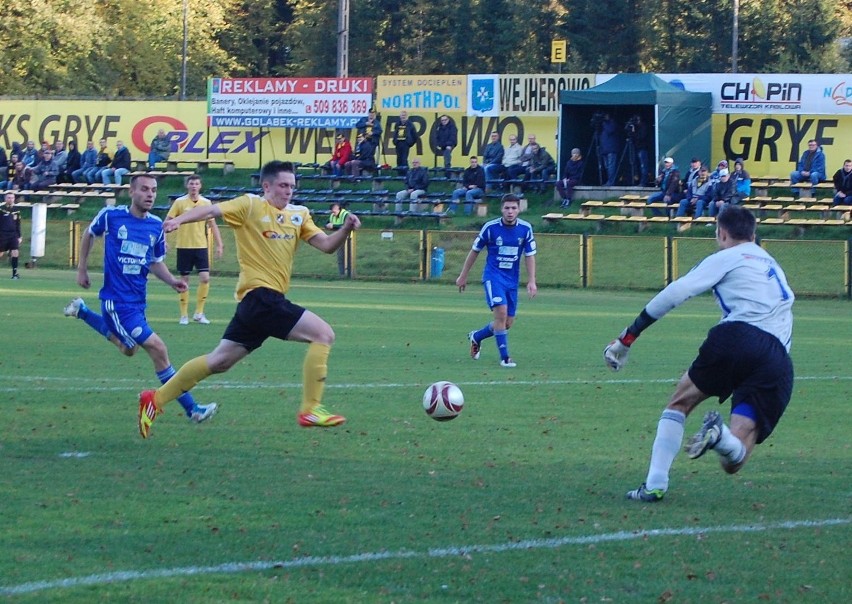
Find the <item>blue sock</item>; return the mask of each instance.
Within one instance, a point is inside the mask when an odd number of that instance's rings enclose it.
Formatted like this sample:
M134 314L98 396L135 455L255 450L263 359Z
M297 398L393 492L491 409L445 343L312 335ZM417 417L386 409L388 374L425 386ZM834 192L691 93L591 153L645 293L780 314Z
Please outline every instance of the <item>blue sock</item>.
M95 331L101 334L104 338L109 339L110 333L102 316L88 308L88 307L82 304L78 311L77 318L82 320Z
M177 398L178 401L184 409L187 415L190 416L196 405L193 398L189 392L185 392ZM170 365L163 370L157 372L157 377L164 385L172 376L176 374L176 371L172 365Z
M499 331L495 331L494 333L496 340L497 347L502 361L509 358L508 343L508 338L506 329Z
M492 323L489 322L488 324L479 330L474 333L474 338L477 342L481 342L485 339L492 337L494 334Z

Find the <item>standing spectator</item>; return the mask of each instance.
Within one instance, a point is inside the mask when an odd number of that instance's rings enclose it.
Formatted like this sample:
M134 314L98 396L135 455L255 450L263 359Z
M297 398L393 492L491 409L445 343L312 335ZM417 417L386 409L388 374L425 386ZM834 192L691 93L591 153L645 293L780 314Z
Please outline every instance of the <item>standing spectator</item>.
M20 278L18 271L19 253L20 244L22 243L20 213L13 208L16 200L16 196L14 192L7 192L4 197L4 205L0 207L0 258L4 253L8 252L10 257L10 263L12 270L12 279L16 280Z
M674 159L670 157L666 157L663 161L663 165L658 174L655 181L660 190L649 196L647 202L648 204L655 203L667 203L665 204L679 203L681 186L679 169L674 163ZM651 212L657 216L665 214L664 212L655 208Z
M686 274L669 285L650 301L636 318L604 351L604 360L611 369L618 371L626 364L631 346L643 331L687 300L709 290L713 291L723 313L721 321L709 331L696 359L679 381L658 422L646 479L639 487L626 493L627 499L648 502L661 501L667 493L671 468L682 444L686 419L704 400L717 397L720 403L730 398L730 428L715 409L706 413L700 431L688 440L684 449L689 458L696 459L712 448L719 456L723 470L730 475L738 472L748 460L755 446L768 438L780 420L791 398L794 378L793 367L789 354L792 339L794 295L779 264L755 242L755 217L742 206L729 206L719 216L716 231L717 252L707 257Z
M814 186L826 178L826 164L825 155L815 139L808 140L808 149L804 151L796 166L796 169L790 174L791 184L796 184L802 182L809 182Z
M499 138L499 133L495 131L490 134L490 142L485 146L483 157L483 163L486 179L486 185L491 180L499 178L499 174L502 169L502 163L504 155L504 148Z
M521 257L524 257L527 276L527 290L530 300L537 295L535 254L537 249L531 224L518 218L520 209L518 196L507 194L501 200L501 218L488 221L481 229L468 254L456 282L460 292L465 290L469 273L482 249L487 249L487 256L482 278L487 303L493 314L492 320L482 328L468 334L471 358L479 360L482 340L494 336L500 357L500 367L513 368L517 366L509 353L507 332L513 324L517 307Z
M846 159L841 169L837 170L833 177L833 182L835 190L835 194L833 198L832 206L845 205L852 205L852 159Z
M39 190L48 189L49 186L56 184L60 169L59 165L53 158L53 151L47 148L43 153L41 162L32 168L33 181L32 186L33 190Z
M353 158L346 165L345 169L346 173L354 177L359 177L363 171L372 172L376 172L375 153L375 148L371 140L367 139L364 134L359 133L356 138L356 145L353 154Z
M38 151L35 147L34 141L28 140L24 150L20 157L26 167L33 167L39 160L39 155Z
M621 144L617 124L612 118L609 113L605 113L601 122L600 145L600 150L606 170L607 176L605 186L614 186L616 182L618 154L621 148Z
M234 317L214 351L186 362L171 380L158 390L145 390L139 394L139 423L141 436L147 439L153 421L166 404L211 375L225 372L260 346L269 338L306 343L308 347L302 369L303 393L297 421L301 427L330 427L344 424L345 417L330 413L321 405L328 372L328 359L335 335L330 325L317 315L287 299L296 248L302 241L329 255L343 245L351 232L360 227L360 220L350 212L343 227L328 235L315 225L307 208L290 204L296 185L295 168L291 162L272 161L262 167L260 174L263 196L245 195L207 207L195 209L165 223L164 228L168 233L187 223L221 217L234 229L240 270L236 296L239 301Z
M345 208L339 202L331 203L330 210L329 221L326 225L326 229L333 231L341 229L346 224L346 218L350 212ZM349 238L347 238L347 244L342 245L337 250L337 260L339 275L346 276L346 255Z
M565 165L562 176L556 183L555 187L561 198L561 208L568 208L572 202L574 187L580 183L584 168L584 162L579 148L573 148L569 159Z
M102 182L102 175L104 171L108 169L112 159L107 148L107 143L106 139L100 139L99 143L100 149L98 153L95 167L90 170L86 173L87 182L90 184Z
M651 145L649 128L641 115L635 114L630 122L629 133L633 138L634 145L638 160L639 168L639 180L638 185L644 187L651 179L649 160L649 149Z
M371 142L376 150L378 149L381 142L381 137L382 129L380 121L376 113L375 109L371 109L367 117L360 118L355 125L358 134L364 135L365 139Z
M546 149L536 143L532 147L529 164L526 170L526 179L532 183L537 183L532 185L532 189L539 193L544 193L546 188L546 183L556 170L555 162Z
M510 135L508 138L509 142L509 146L505 148L502 165L499 175L506 179L514 179L524 172L521 165L521 157L523 153L523 148L518 142L517 135Z
M737 158L734 163L734 171L731 175L731 180L734 181L735 189L735 193L733 203L739 204L744 199L750 197L751 191L751 179L750 175L744 168L744 160L741 158Z
M408 168L408 156L410 148L416 144L418 139L413 123L409 119L406 111L401 111L398 120L393 127L393 141L396 149L397 161L397 168L401 175L404 175Z
M709 216L714 217L721 211L724 206L733 202L736 191L736 184L731 178L728 169L721 169L719 172L720 181L713 186L709 199Z
M17 154L13 153L9 159L8 165L0 171L0 189L12 189L15 177L17 166L20 161Z
M57 183L73 183L74 181L72 174L80 168L81 164L81 155L77 148L76 142L72 140L68 142L67 149L67 157L64 169L60 173L57 179Z
M116 151L109 168L104 169L101 175L103 185L111 184L111 179L116 185L120 185L122 177L131 170L131 156L128 148L124 146L123 141L116 141Z
M156 199L157 181L152 176L136 175L130 181L131 206L114 206L102 208L81 237L79 263L77 269L77 285L88 290L91 286L88 268L95 237L104 237L104 266L103 285L99 293L102 315L88 308L82 298L75 298L64 309L65 316L83 320L86 324L113 344L126 356L133 356L140 347L147 352L152 362L158 379L163 383L176 373L169 359L166 343L150 328L145 313L149 272L180 293L185 286L184 282L170 273L164 262L166 251L162 220L149 213ZM195 423L200 423L213 416L217 408L217 404L197 405L190 393L183 391L178 398L188 418Z
M451 178L452 154L454 149L458 143L458 132L455 123L445 114L440 117L435 136L436 146L439 151L442 155L444 161L445 177Z
M210 235L212 234L215 245L216 258L221 258L223 253L223 242L214 218L207 221L189 224L176 232L176 269L186 287L179 290L180 325L188 325L189 289L189 278L194 268L197 272L199 280L196 304L193 321L205 325L210 323L204 312L210 285ZM210 200L201 195L202 179L196 173L187 177L185 183L187 194L176 199L169 210L167 217L174 218L196 207L206 207L212 205Z
M396 212L402 212L402 204L406 199L410 200L409 207L409 211L414 213L421 210L417 201L421 196L425 195L429 185L429 176L428 171L425 167L421 166L420 158L416 157L412 159L412 167L405 176L405 187L396 194L396 203L395 208Z
M165 130L161 128L152 140L150 144L150 150L148 156L148 171L155 170L155 164L159 162L167 162L170 156L171 150L171 144L166 134Z
M691 180L684 198L680 201L676 216L681 217L691 215L695 218L701 217L708 203L710 195L712 191L709 175L709 171L707 167L702 166L699 170L697 178Z
M475 156L470 156L470 166L463 171L461 186L453 192L451 205L448 214L454 213L460 199L464 196L465 202L464 213L469 216L472 212L474 202L484 196L485 182L485 173L482 167L478 163L478 158Z
M79 168L71 173L73 182L79 183L86 182L90 182L86 175L88 172L96 167L97 163L98 152L94 147L93 141L87 141L86 149L80 154L80 164Z

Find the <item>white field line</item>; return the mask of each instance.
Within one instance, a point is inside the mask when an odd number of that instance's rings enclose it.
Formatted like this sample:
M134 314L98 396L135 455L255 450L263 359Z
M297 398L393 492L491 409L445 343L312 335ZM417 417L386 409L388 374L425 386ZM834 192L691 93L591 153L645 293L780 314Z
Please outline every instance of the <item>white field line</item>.
M76 377L0 375L0 383L17 384L0 387L0 392L31 392L61 390L70 392L109 391L123 391L144 388L146 384L137 379L108 379L109 383L114 385L107 386L96 378ZM681 377L657 379L622 379L512 380L460 381L454 382L460 386L525 386L582 385L658 384L676 384ZM256 383L209 378L202 383L208 388L247 390L301 388L302 382ZM326 389L393 389L422 388L429 384L419 383L347 383L343 384L327 383ZM852 375L840 375L838 376L797 376L794 381L852 381Z
M635 540L657 537L701 535L712 533L742 533L826 527L851 524L852 518L836 518L832 519L791 521L764 524L703 527L668 528L631 532L624 531L584 536L526 540L501 544L454 546L417 551L411 550L372 552L332 556L313 556L281 561L231 562L213 566L200 566L120 571L54 580L45 580L0 587L0 597L31 593L53 589L68 589L83 586L94 586L148 579L265 571L276 569L289 569L307 567L335 566L367 562L421 558L442 558L527 550L554 549L571 545L583 545Z

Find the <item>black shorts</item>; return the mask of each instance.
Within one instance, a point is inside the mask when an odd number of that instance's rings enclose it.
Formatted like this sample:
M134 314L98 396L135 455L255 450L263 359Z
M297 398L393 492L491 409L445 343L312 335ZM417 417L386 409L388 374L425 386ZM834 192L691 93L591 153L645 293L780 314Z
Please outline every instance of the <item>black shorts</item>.
M267 338L272 337L285 340L304 313L305 309L289 301L282 293L266 288L259 288L248 292L238 305L234 316L226 329L222 338L241 344L250 352L260 347Z
M15 233L5 234L0 235L0 252L6 252L20 249L19 248L19 239Z
M206 248L177 248L177 271L180 275L185 276L190 275L194 267L198 272L209 271L209 250Z
M791 398L794 375L792 362L784 346L776 337L758 328L743 322L724 322L713 327L699 350L699 354L688 370L688 375L697 388L706 394L719 397L720 403L732 396L731 407L744 402L750 404L757 414L758 443L762 442L771 434L784 412Z

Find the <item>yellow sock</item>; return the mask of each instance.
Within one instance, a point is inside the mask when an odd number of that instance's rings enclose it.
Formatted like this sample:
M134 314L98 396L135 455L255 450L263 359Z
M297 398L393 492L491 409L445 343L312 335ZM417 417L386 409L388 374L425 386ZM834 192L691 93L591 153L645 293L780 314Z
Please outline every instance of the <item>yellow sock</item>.
M199 283L197 287L197 299L196 314L203 314L205 305L208 295L210 286L208 281L207 283Z
M303 397L299 413L307 413L311 411L321 403L327 376L327 363L330 350L330 345L311 343L308 347L303 366Z
M183 317L188 316L188 310L189 292L188 291L179 293L179 300L180 316Z
M154 397L154 401L157 407L161 409L169 402L176 399L184 392L190 391L196 384L212 374L208 367L207 362L206 355L192 359L185 363L171 379L157 390Z

